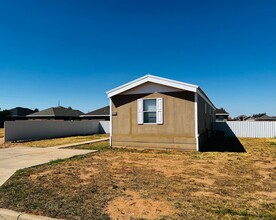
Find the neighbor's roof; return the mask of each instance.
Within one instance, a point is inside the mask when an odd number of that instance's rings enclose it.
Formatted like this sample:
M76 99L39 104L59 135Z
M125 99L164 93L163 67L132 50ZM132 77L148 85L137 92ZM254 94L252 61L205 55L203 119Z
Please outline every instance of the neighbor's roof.
M108 106L104 106L106 107L103 107L99 109L97 109L88 113L82 116L109 116L110 114L110 107Z
M41 116L48 117L77 117L83 114L84 113L78 110L70 109L60 106L57 107L54 107L43 110L29 115L26 117L43 117Z
M265 115L262 116L255 119L258 121L276 121L276 118L271 116Z
M34 111L28 108L18 107L8 110L11 112L11 116L25 116L30 114L34 112Z
M228 115L230 114L223 109L216 109L215 112L216 115Z
M122 93L133 88L141 85L148 82L154 83L179 89L194 92L196 92L215 109L214 105L207 96L201 89L198 85L195 85L182 82L155 76L149 74L130 82L111 90L107 92L108 97L110 98L114 96Z

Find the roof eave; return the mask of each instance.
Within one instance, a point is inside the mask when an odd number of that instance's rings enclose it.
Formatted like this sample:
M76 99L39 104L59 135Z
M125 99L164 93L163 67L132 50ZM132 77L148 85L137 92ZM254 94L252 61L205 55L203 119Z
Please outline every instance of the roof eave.
M216 107L215 106L204 92L200 87L198 87L197 92L209 105L214 109L212 110L216 110Z
M155 76L149 74L130 82L111 90L107 91L108 98L110 98L114 96L124 92L128 90L138 86L147 82L150 82L159 84L171 87L189 91L194 92L196 92L199 87L196 85L185 83L177 81L164 78Z
M111 90L107 91L107 95L109 99L110 98L114 96L122 93L147 82L150 82L167 86L175 88L192 92L199 94L215 111L216 107L215 106L208 97L198 85L195 85L169 79L155 76L149 74L130 82Z

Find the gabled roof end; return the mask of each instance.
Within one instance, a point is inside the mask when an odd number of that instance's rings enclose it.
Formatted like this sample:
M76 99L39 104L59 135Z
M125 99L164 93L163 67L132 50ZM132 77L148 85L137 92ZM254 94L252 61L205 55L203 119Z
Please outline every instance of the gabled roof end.
M156 76L149 74L146 75L141 77L135 80L118 87L114 89L108 91L107 94L109 98L124 92L128 90L138 86L147 82L150 82L167 86L171 87L185 90L195 92L198 87L197 85L190 84L182 82L169 79Z

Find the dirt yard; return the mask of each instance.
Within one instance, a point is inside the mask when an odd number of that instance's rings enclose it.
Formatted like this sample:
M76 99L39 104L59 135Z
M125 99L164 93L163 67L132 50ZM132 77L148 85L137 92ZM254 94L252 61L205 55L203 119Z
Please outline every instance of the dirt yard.
M107 134L93 134L95 135L77 136L67 137L59 138L55 138L39 140L34 141L16 142L9 142L4 144L3 142L1 143L0 141L0 148L18 146L40 147L50 147L60 145L75 143L88 141L96 139L104 138L108 138L110 136ZM1 137L1 130L0 132L0 139Z
M0 189L0 207L37 214L68 219L178 219L276 219L276 139L240 139L247 153L211 152L200 153L194 152L152 151L119 150L109 149L107 142L84 146L84 148L96 149L100 150L98 154L89 155L61 161L55 161L49 164L19 171L7 182Z

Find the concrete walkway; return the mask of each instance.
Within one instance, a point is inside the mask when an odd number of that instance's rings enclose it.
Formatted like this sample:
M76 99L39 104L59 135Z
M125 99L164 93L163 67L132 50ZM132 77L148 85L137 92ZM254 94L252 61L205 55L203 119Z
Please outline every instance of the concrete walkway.
M96 140L77 143L57 146L51 147L42 148L34 147L16 147L6 148L0 149L0 186L6 182L16 171L16 170L30 167L42 164L47 163L53 160L69 158L77 155L81 155L93 152L96 152L96 150L89 150L67 149L63 149L66 147L76 146L79 145L93 143L108 140L108 138L103 138L105 139L100 139Z
M58 219L42 216L31 215L29 214L18 212L6 209L4 209L0 208L0 220L58 220Z

